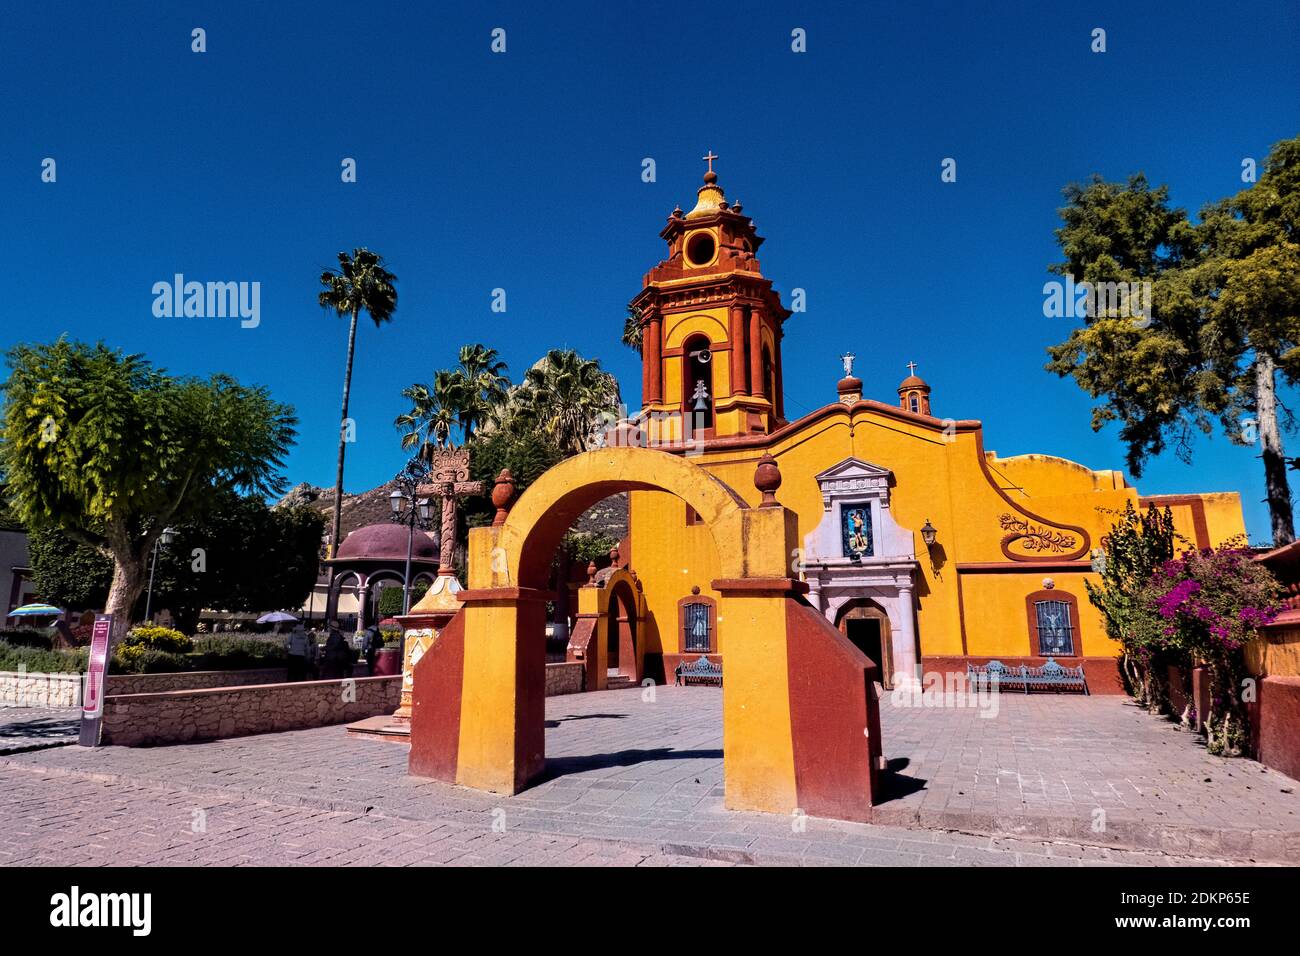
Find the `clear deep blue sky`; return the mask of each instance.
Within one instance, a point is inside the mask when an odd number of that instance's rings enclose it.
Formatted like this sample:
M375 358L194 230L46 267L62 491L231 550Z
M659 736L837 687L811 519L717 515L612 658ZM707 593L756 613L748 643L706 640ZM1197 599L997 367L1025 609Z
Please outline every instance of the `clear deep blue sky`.
M1298 6L1282 1L1236 3L933 3L820 5L812 13L777 4L55 3L7 5L0 46L4 126L0 136L0 263L4 292L0 346L65 334L143 353L175 373L229 372L295 405L302 423L288 478L332 485L346 324L316 307L317 276L339 250L363 244L381 252L401 282L395 323L361 327L352 396L359 441L349 449L346 488L357 492L387 479L404 461L391 420L404 409L399 389L455 362L457 345L478 340L497 347L516 376L549 347L566 346L598 358L619 377L629 406L639 401L639 358L618 343L626 304L664 250L657 234L675 203L689 210L710 148L729 199L740 199L766 239L761 264L785 297L796 286L807 290L808 310L787 322L784 378L790 417L833 400L841 352L853 349L869 396L889 400L911 359L932 385L937 415L984 420L988 449L1058 454L1097 468L1124 466L1115 432L1091 433L1087 395L1043 370L1045 347L1066 337L1069 320L1043 318L1042 299L1062 186L1096 171L1113 180L1141 170L1190 210L1240 189L1240 162L1297 133ZM1254 453L1218 437L1198 443L1191 467L1168 454L1152 462L1138 485L1146 493L1240 490L1253 539L1268 537L1261 471ZM249 330L230 319L154 318L151 286L179 271L191 279L261 282L261 327ZM359 183L339 182L342 157L357 158ZM507 53L489 52L491 28L507 29ZM191 28L206 28L208 53L191 53ZM958 160L958 182L940 183L942 158ZM1107 53L1090 52L1091 28L1107 29ZM57 159L57 184L40 182L42 158ZM507 289L508 313L489 311L494 287ZM808 53L790 52L793 28L807 30ZM657 183L641 182L642 158L657 160Z

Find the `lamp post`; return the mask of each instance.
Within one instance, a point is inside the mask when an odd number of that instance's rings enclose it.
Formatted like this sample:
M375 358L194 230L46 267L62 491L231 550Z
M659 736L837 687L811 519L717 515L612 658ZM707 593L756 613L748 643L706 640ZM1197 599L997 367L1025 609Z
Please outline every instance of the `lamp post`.
M160 546L170 546L176 536L176 532L173 528L165 527L156 540L152 550L151 567L144 619L147 624L150 619L152 596L158 551Z
M399 524L406 524L408 528L408 546L403 584L403 614L409 614L411 599L411 570L413 551L414 532L417 526L426 531L432 527L432 505L427 497L417 498L420 485L427 480L429 473L428 465L422 458L416 457L409 460L406 466L394 478L395 489L389 495L390 511L390 520Z

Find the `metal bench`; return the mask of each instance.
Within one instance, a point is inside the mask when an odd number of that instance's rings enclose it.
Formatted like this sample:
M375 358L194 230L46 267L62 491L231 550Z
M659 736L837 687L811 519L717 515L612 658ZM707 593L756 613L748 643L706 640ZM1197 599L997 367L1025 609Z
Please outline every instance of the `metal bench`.
M699 684L711 684L722 685L722 667L720 663L712 663L706 656L701 656L692 663L682 662L675 669L676 684L680 685Z
M996 685L1000 687L1017 686L1023 688L1025 694L1029 694L1031 689L1037 687L1062 688L1080 688L1085 695L1090 695L1082 665L1072 668L1061 666L1050 656L1045 664L1035 667L1024 665L1010 667L995 659L984 665L967 665L968 679L976 686Z

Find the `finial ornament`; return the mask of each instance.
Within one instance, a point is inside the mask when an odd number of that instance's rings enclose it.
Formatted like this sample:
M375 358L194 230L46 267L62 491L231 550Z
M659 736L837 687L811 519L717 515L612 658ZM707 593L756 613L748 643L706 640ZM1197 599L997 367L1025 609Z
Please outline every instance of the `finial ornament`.
M777 461L770 453L764 453L757 465L754 478L755 488L762 493L761 507L774 507L779 505L774 495L783 482Z
M914 375L917 365L914 361L910 361L906 366L909 370L909 375Z
M708 164L708 172L713 173L712 164L713 161L720 158L710 150L703 158Z
M856 357L854 353L850 352L846 352L841 358L843 365L845 379L852 377L852 369L853 363Z

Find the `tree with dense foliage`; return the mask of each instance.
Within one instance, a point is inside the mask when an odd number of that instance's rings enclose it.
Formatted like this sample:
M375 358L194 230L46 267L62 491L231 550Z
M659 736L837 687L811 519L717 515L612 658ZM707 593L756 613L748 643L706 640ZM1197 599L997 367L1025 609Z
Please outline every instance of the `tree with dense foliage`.
M1140 174L1119 185L1095 177L1088 184L1067 186L1057 239L1066 260L1050 267L1054 273L1090 283L1151 283L1150 309L1144 314L1113 307L1093 309L1063 343L1050 348L1049 370L1072 378L1093 397L1105 400L1093 412L1093 429L1119 422L1131 472L1140 476L1144 462L1170 444L1187 461L1194 433L1212 433L1216 419L1234 443L1260 442L1274 544L1294 541L1292 506L1278 414L1277 377L1293 386L1300 378L1300 137L1276 144L1257 183L1234 196L1203 208L1200 223L1192 223L1183 209L1169 206L1167 186L1152 189Z
M336 554L339 543L346 443L350 437L348 414L358 318L361 311L366 310L377 328L391 320L397 304L396 277L384 267L382 257L364 248L357 248L350 256L345 252L338 253L339 269L323 270L318 280L326 288L318 294L318 302L324 308L334 310L339 316L348 315L350 320L342 401L334 502L330 539L330 558Z
M114 567L105 610L114 615L114 640L130 627L132 609L146 584L149 554L165 526L201 515L221 491L233 489L266 496L284 491L279 469L296 431L292 408L274 401L264 388L243 386L227 375L217 375L207 380L170 376L141 356L62 339L50 345L16 345L7 355L10 374L3 386L4 402L0 463L8 501L16 516L32 531L55 526L77 542L108 551Z
M76 541L56 526L33 529L28 538L28 549L34 587L43 600L67 610L86 610L104 607L113 575L113 559L101 548Z
M1153 650L1142 641L1140 632L1146 616L1139 594L1154 573L1174 556L1175 534L1171 509L1159 510L1152 506L1139 513L1130 500L1104 539L1104 555L1100 584L1084 581L1089 599L1102 613L1107 635L1122 646L1121 671L1132 695L1151 709L1158 710L1168 698L1164 662L1152 660Z
M259 612L300 606L316 583L320 566L320 545L325 526L324 515L311 507L270 507L260 498L227 493L201 519L177 525L174 540L159 552L153 602L155 608L168 608L181 630L192 633L203 609L236 612Z

